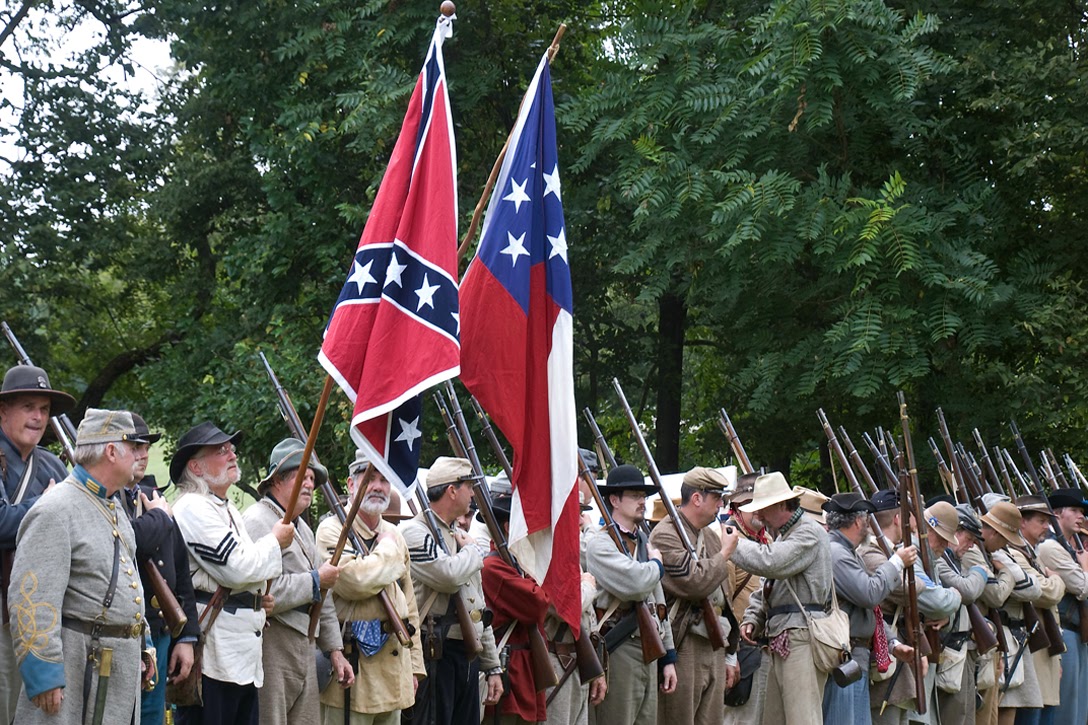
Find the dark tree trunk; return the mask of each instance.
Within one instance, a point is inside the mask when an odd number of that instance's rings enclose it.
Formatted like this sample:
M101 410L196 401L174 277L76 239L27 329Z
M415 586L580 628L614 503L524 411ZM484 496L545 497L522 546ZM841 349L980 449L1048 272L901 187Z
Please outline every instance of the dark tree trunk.
M659 469L664 472L678 471L679 466L679 450L684 342L687 313L686 303L683 298L673 293L665 293L659 301L659 319L657 365L656 446L655 458Z

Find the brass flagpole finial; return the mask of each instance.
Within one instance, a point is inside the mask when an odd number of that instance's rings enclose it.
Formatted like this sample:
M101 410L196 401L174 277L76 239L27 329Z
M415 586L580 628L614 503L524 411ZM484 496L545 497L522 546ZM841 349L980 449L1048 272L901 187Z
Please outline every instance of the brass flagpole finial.
M449 0L444 0L440 6L440 10L441 14L447 17L452 17L454 14L456 9L454 3Z

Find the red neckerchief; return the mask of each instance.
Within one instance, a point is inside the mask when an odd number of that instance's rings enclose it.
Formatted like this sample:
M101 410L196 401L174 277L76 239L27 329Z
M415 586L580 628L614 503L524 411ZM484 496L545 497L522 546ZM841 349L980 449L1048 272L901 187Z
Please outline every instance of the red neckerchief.
M761 544L768 544L770 543L766 528L764 527L757 532L752 530L746 525L741 517L734 515L733 520L738 526L742 532L748 539L753 540Z

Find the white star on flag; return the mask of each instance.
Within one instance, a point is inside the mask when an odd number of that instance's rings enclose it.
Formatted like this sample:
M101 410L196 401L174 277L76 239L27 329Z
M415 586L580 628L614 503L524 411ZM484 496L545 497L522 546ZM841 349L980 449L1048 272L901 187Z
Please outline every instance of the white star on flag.
M563 260L569 264L567 257L567 251L568 247L565 237L565 227L560 229L558 236L546 236L553 246L549 255L549 259L556 256L560 256Z
M457 325L457 333L460 334L460 314L457 312L452 312L451 314L455 321Z
M503 197L503 200L515 202L515 213L519 212L521 203L530 201L530 197L526 194L525 190L528 183L528 178L520 186L511 178L511 184L512 190L507 196Z
M398 422L401 427L401 432L394 441L401 442L406 442L409 449L413 449L414 441L422 436L418 427L419 417L410 422L398 418Z
M524 245L524 241L526 234L524 233L519 237L515 238L511 232L508 232L509 246L500 252L511 256L512 260L512 266L516 268L516 263L519 256L530 256Z
M391 284L396 284L399 288L401 285L401 274L408 266L399 264L395 252L392 253L391 259L387 267L385 281L383 287L387 287Z
M370 274L370 270L373 264L373 260L369 260L365 266L361 265L356 261L354 263L353 271L347 282L356 284L358 288L358 294L362 294L363 289L366 284L372 283L376 283L376 279Z
M546 186L543 196L545 197L550 193L554 193L561 202L561 186L559 174L558 165L556 164L551 174L544 173L543 176Z
M415 291L419 299L417 306L417 313L424 306L430 306L433 310L434 306L433 298L435 293L440 287L439 285L429 285L429 279L427 274L425 274L421 287Z

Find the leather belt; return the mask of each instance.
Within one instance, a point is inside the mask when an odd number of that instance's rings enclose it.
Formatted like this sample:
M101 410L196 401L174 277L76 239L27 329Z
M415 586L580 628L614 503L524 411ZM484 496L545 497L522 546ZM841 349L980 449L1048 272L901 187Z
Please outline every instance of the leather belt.
M568 656L576 654L576 643L564 643L548 642L548 651L559 656Z
M143 635L143 622L131 624L102 624L95 622L90 622L69 617L62 617L62 626L67 629L79 632L97 638L108 638L137 639Z
M250 592L242 592L237 594L232 594L228 596L223 606L223 610L229 613L234 613L240 610L246 610L259 611L261 608L262 595ZM213 596L211 593L199 590L195 591L195 601L202 604L208 604Z

